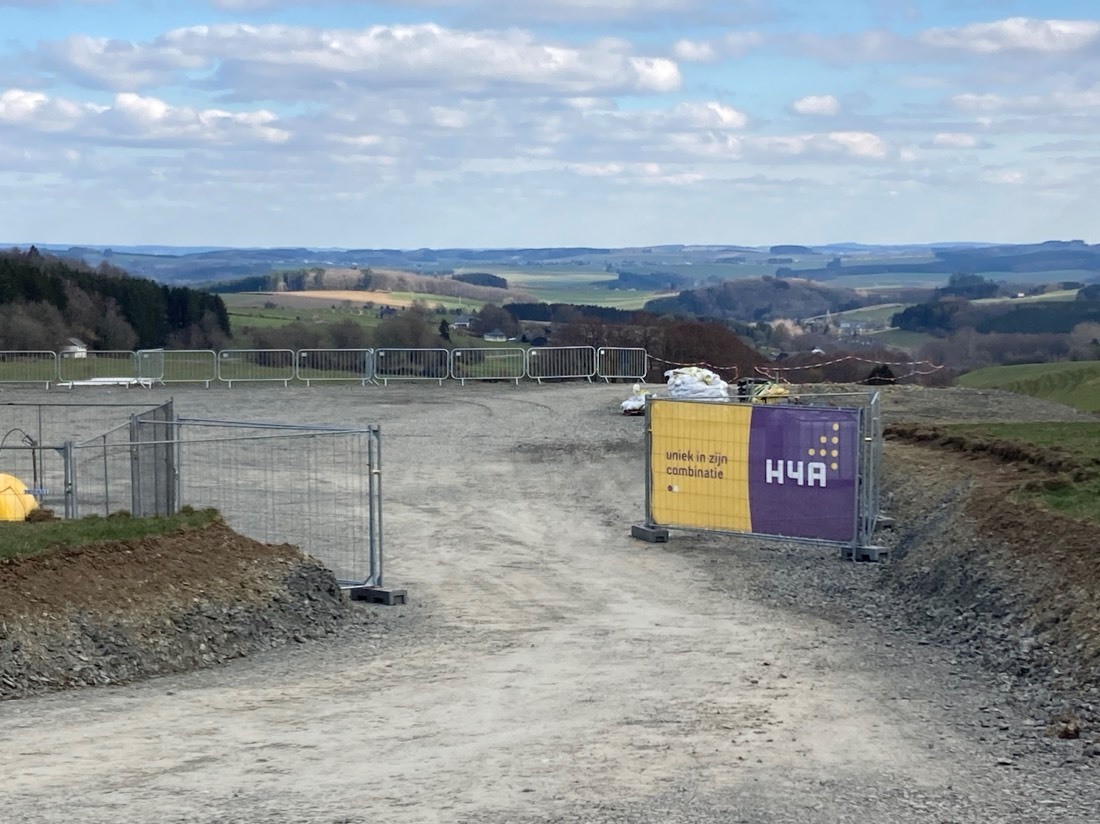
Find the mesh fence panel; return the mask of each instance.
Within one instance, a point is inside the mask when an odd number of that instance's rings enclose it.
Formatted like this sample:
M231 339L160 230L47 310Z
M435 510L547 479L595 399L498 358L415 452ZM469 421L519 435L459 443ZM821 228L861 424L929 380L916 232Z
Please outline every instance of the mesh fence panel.
M366 583L374 573L374 543L380 540L372 510L377 504L377 492L372 483L378 461L372 439L377 439L377 431L296 431L244 426L229 423L184 421L180 428L179 455L180 480L179 503L199 508L215 507L235 530L262 542L294 544L329 567L342 583Z

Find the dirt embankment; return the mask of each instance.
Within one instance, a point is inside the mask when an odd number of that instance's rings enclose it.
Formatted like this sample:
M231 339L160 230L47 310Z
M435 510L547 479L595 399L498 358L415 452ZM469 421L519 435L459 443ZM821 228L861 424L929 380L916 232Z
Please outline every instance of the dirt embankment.
M1030 704L1050 710L1062 706L1072 715L1100 721L1100 532L1095 523L1057 513L1015 493L1023 486L1034 489L1077 473L1092 473L1094 466L1068 465L1058 454L986 440L947 436L918 427L896 427L888 450L884 486L886 511L898 519L898 528L885 534L894 545L895 559L883 576L905 611L939 640L982 662L1002 677L1003 689Z
M334 633L348 614L348 604L331 573L290 545L266 545L237 534L220 522L207 527L125 542L95 544L0 562L0 699L69 687L125 682L151 675L183 671L208 666L293 642Z

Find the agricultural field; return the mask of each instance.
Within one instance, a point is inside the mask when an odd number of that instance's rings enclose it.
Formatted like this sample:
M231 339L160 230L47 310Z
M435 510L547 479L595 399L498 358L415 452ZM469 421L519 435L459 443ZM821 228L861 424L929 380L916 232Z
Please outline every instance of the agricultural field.
M935 339L934 335L894 328L886 330L868 333L867 339L879 344L903 350L915 355L923 346Z
M676 292L636 290L618 290L605 288L599 284L615 281L615 276L601 269L586 269L572 268L551 270L543 267L516 268L487 266L461 270L457 272L486 272L507 278L510 290L525 292L538 302L583 304L631 310L641 309L647 301Z
M1079 361L1051 363L1014 365L989 367L962 375L957 381L959 385L972 388L999 389L1055 401L1089 412L1100 412L1100 361Z

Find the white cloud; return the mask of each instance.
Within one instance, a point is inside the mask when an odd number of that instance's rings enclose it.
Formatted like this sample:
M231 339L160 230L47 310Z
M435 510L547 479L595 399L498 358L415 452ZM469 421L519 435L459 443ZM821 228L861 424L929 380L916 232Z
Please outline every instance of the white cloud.
M78 83L113 90L133 91L186 80L186 72L214 72L201 83L241 99L313 99L366 89L391 88L449 90L506 95L533 93L578 96L626 93L660 93L678 90L683 82L677 64L667 58L635 54L629 44L619 40L598 40L578 46L541 40L525 30L473 31L452 29L433 24L375 26L364 29L321 29L280 25L219 24L175 29L145 44L77 36L39 46L37 61L47 70Z
M1026 176L1022 171L1015 169L997 169L985 172L981 177L984 182L1001 185L1018 185L1025 182Z
M980 145L980 141L973 135L965 133L937 133L933 138L930 145L934 148L959 149L966 149L975 148Z
M446 12L453 11L473 20L492 21L494 25L515 22L574 23L618 21L652 26L654 20L684 19L689 18L698 23L715 22L730 24L740 21L767 18L771 13L766 4L758 0L557 0L551 3L540 0L373 0L229 0L208 0L212 7L231 13L258 13L296 6L319 5L378 5Z
M878 136L869 132L845 131L838 131L827 134L826 139L854 157L880 159L887 157L888 152L887 144Z
M838 114L840 110L840 103L834 95L809 95L794 101L791 108L795 113L803 115L830 116Z
M125 40L90 37L86 35L73 35L60 41L41 44L36 61L41 68L64 75L82 85L112 90L134 90L170 82L180 71L200 69L210 64L208 58L201 55L189 55L175 48L161 44L135 44Z
M959 27L941 27L925 29L911 37L882 29L836 35L801 34L791 39L786 49L793 56L809 56L831 63L847 65L869 62L898 63L943 60L953 55L962 58L995 58L999 56L1070 57L1100 45L1100 20L1060 20L1017 17L990 22L975 23Z
M918 38L919 42L936 48L956 50L981 54L993 54L1003 52L1031 52L1052 53L1073 52L1100 43L1100 20L1048 20L1017 17L988 23L977 23L955 28L936 28L923 31Z
M1031 94L1012 97L993 93L963 93L952 96L948 101L950 106L959 111L983 113L1006 113L1081 112L1100 109L1100 81L1090 88L1084 89L1070 89L1051 91L1044 94Z
M694 62L705 63L735 57L741 57L764 46L767 41L763 34L753 31L734 31L712 40L702 40L680 39L673 44L672 53L675 58L684 62Z
M705 103L686 103L678 105L673 111L672 116L696 127L701 128L731 129L736 130L742 129L748 124L748 118L745 113L727 105L715 101Z
M140 96L132 93L118 93L110 106L82 103L18 89L9 89L0 94L0 123L22 127L34 132L63 133L106 142L162 142L210 144L241 142L282 143L290 137L289 133L278 126L276 114L263 110L237 113L216 109L196 109L171 105L157 98Z
M695 41L687 39L682 39L673 44L672 51L675 58L684 62L710 62L715 60L718 56L713 44L706 41Z

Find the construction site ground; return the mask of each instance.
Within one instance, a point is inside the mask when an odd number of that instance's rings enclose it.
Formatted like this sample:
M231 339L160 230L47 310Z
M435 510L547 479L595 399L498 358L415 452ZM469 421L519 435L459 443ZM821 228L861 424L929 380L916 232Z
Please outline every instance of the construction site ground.
M643 517L643 419L617 414L630 386L565 384L547 386L428 386L40 391L20 391L19 400L162 400L174 395L178 413L189 416L327 424L377 423L382 425L387 584L409 589L406 607L359 606L341 633L193 672L0 702L0 819L15 824L138 822L220 824L418 822L1092 822L1100 805L1100 695L1087 672L1100 618L1089 626L1077 607L1097 595L1090 532L1035 512L1012 525L1002 463L889 440L883 477L886 509L898 522L883 538L897 558L888 565L844 563L835 549L676 532L666 545L631 540L629 526ZM1063 406L998 392L887 387L882 394L887 421L1088 420ZM101 412L62 423L75 435L91 435L116 423ZM1068 597L1052 617L1033 613L1033 600ZM1068 595L1063 559L1074 564Z

